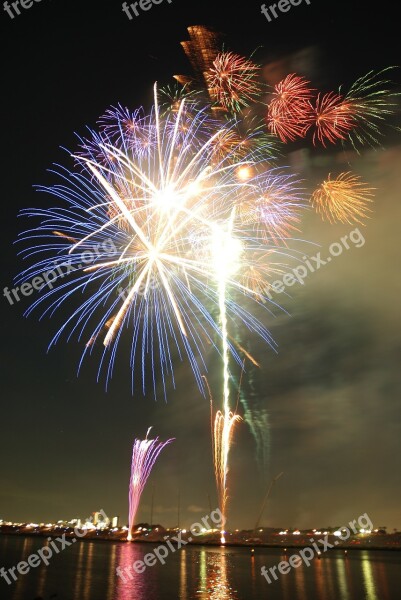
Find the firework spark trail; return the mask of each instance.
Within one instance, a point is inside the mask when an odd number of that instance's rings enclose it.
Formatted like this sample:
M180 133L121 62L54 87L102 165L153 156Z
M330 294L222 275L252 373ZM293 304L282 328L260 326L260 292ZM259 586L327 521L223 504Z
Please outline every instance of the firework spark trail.
M281 139L284 143L305 137L309 129L313 128L313 142L316 146L318 142L325 146L327 142L334 144L340 141L344 142L348 140L357 152L358 146L369 145L374 146L379 144L379 139L383 134L382 128L387 117L395 113L397 106L393 99L400 94L391 89L391 80L379 78L395 67L389 67L376 73L372 71L357 79L345 95L340 88L338 93L330 92L316 95L306 79L295 74L290 74L275 86L267 113L267 125L270 132Z
M323 220L327 220L331 223L346 223L351 224L358 223L363 225L363 219L368 217L368 213L371 212L368 206L372 199L374 189L369 187L362 181L360 177L351 173L342 173L337 177L332 179L330 173L327 179L314 191L311 200L312 205L322 217Z
M220 509L223 516L223 522L221 536L221 542L225 543L224 531L226 520L226 506L228 498L227 491L228 461L233 431L233 427L238 418L237 416L232 414L230 410L229 393L229 354L228 335L226 305L226 284L223 276L219 282L219 307L221 324L222 336L223 372L223 414L215 417L219 422L223 421L223 429L217 427L218 435L221 435L221 442L216 446L219 447L221 443L219 462L221 460L220 469L220 476L221 480L220 489L221 490Z
M150 427L147 432L145 440L136 439L133 446L130 481L129 486L129 524L127 541L131 541L136 516L141 496L152 469L158 457L163 449L175 439L173 437L164 442L159 442L159 438L151 439L147 439L151 429Z
M313 121L313 112L311 101L315 91L309 87L310 82L303 77L298 76L294 73L289 75L275 85L271 100L268 107L267 118L267 124L270 132L280 138L282 142L294 141L296 138L305 136Z
M351 103L345 99L340 95L332 92L323 95L319 94L316 100L315 111L315 116L316 120L315 124L316 128L313 137L314 146L319 142L325 147L327 141L334 144L339 140L345 140L356 125L355 114Z
M20 273L19 282L51 270L68 260L74 267L74 275L59 284L56 276L51 288L46 287L28 310L27 315L45 300L50 303L41 317L51 315L75 295L79 304L55 335L50 345L55 344L63 333L87 337L82 359L97 346L96 340L103 337L104 348L99 369L106 368L106 382L110 379L119 341L125 327L132 322L133 332L130 364L134 384L135 357L140 355L142 368L142 386L145 393L145 367L148 358L152 366L153 388L156 395L156 365L160 365L164 393L166 376L173 378L173 349L182 358L186 353L201 390L204 350L211 344L221 352L216 335L222 339L221 322L212 315L216 306L220 312L220 268L215 266L216 243L227 240L229 256L234 247L241 249L237 269L223 273L225 289L230 291L230 298L224 307L228 318L240 321L271 345L272 340L268 331L239 298L243 295L266 309L264 293L274 269L274 256L280 256L280 265L291 255L286 238L298 219L297 212L303 206L298 184L290 176L269 167L263 162L261 145L241 144L239 157L232 147L216 161L216 143L238 124L238 118L222 127L201 108L191 103L190 111L182 100L178 111L161 118L156 99L153 113L136 121L134 140L119 123L141 113L118 109L117 126L112 128L112 110L103 121L117 146L111 143L104 131L88 141L81 140L82 152L75 156L84 171L72 173L61 167L55 172L63 178L61 184L41 189L67 202L67 208L29 209L22 213L41 219L41 224L26 232L21 239L34 241L24 253L26 257L41 256L40 260ZM240 365L241 359L234 345L225 339L223 355L228 351ZM94 257L90 264L84 264L83 257L90 250ZM252 285L255 267L258 272L258 285ZM145 141L146 151L137 149L141 139ZM185 117L185 133L180 129Z
M261 85L259 82L259 75L260 67L248 59L231 52L223 52L216 57L211 68L205 73L205 77L211 98L219 105L224 108L237 113L242 107L247 106L257 98L261 91Z
M356 126L348 135L350 141L355 150L358 151L358 146L362 146L366 145L375 146L380 143L380 139L384 134L382 128L387 117L395 114L398 104L393 100L401 94L393 89L393 83L387 79L379 79L389 71L393 70L396 67L388 67L378 72L370 71L365 75L357 79L346 94L345 98L351 107L356 124Z

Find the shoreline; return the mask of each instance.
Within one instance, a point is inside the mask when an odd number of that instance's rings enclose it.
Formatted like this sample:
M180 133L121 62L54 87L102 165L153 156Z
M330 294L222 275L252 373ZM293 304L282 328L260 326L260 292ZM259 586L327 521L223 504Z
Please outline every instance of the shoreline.
M223 544L217 540L185 540L185 546L221 547L234 548L245 548L253 550L260 548L289 550L300 549L311 547L312 542L301 542L297 544L285 543L278 544L273 542L250 542L234 541ZM401 545L379 545L370 543L366 544L352 542L348 544L335 544L335 547L325 550L325 554L338 550L347 552L352 550L363 551L401 551ZM128 542L127 540L116 537L108 537L104 535L94 535L93 534L77 538L77 541L92 542L98 542L126 544L140 544L157 545L164 544L167 542L163 538L155 539L138 539ZM26 538L54 538L64 534L61 532L6 532L0 531L0 536L8 536ZM74 537L71 533L64 532L66 539Z

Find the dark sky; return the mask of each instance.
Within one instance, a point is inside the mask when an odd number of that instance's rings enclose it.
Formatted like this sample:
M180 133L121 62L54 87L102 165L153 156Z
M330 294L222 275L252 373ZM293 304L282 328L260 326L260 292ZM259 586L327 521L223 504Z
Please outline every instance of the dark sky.
M363 232L366 243L360 248L353 247L279 301L290 315L278 311L265 319L279 346L278 356L256 340L246 340L263 367L246 373L243 395L261 430L259 464L249 422L239 425L232 453L230 523L236 527L253 527L269 479L283 470L263 520L264 525L308 527L345 524L366 511L376 525L401 528L399 501L401 464L399 444L401 433L400 332L398 261L401 175L400 170L401 145L393 135L386 149L350 157L351 165L378 189L374 215ZM208 25L225 34L225 46L248 55L258 48L256 58L265 65L302 51L315 58L309 68L319 85L332 86L348 83L369 70L400 64L399 28L389 3L376 5L373 13L364 2L312 0L309 7L304 3L270 23L260 14L260 2L166 1L129 22L118 0L96 1L41 0L12 20L1 10L2 101L2 288L11 284L22 265L13 242L26 224L16 218L22 207L50 205L51 199L34 191L32 185L51 181L45 169L66 157L59 147L75 148L74 132L84 133L111 104L150 106L153 82L170 83L172 74L191 71L179 42L187 38L186 27L195 24ZM127 518L127 488L132 442L151 426L160 438L175 437L176 441L163 452L144 494L138 520L149 518L151 489L155 485L155 519L167 525L175 525L178 489L181 495L182 523L188 524L209 512L207 494L217 506L210 448L209 402L200 395L187 363L176 363L176 390L170 389L167 400L131 395L127 357L121 351L109 392L96 382L97 364L89 359L78 379L76 374L81 348L77 342L61 343L47 355L46 347L59 322L23 318L28 298L11 307L2 297L2 368L0 456L0 518L16 520L46 520L84 516L98 509ZM310 212L305 219L304 238L321 245L323 250L352 228L327 226ZM303 153L313 180L341 164L350 169L342 152L316 153L305 145ZM220 373L213 368L217 357L207 356L211 386L218 391ZM291 164L299 162L299 152L288 157Z

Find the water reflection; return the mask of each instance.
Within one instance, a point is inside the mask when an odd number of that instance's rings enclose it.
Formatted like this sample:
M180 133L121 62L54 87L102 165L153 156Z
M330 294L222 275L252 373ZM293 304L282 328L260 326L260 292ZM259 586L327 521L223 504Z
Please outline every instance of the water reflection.
M108 574L108 585L107 600L112 600L114 596L113 597L116 581L115 582L116 577L117 559L117 547L113 543L110 555Z
M74 591L74 597L77 598L81 596L81 589L83 578L84 569L83 567L83 563L85 555L85 551L86 547L84 542L79 543L78 557L76 569L76 573Z
M283 600L293 600L293 594L291 593L290 586L291 579L286 575L285 576L281 576L280 583L282 590ZM280 562L282 561L286 561L289 557L285 554L280 555Z
M185 549L181 550L180 573L180 600L187 600L187 554Z
M340 592L340 596L342 600L349 600L350 598L349 589L346 570L345 563L344 559L340 557L336 559L335 564L337 572L337 582Z
M376 588L373 574L371 560L370 562L368 554L365 550L362 554L362 571L364 579L364 585L366 592L366 600L380 600L376 592Z
M134 563L139 560L143 560L144 553L143 549L134 543L128 544L125 543L118 546L116 553L116 568L120 567L124 575L124 579L120 577L114 571L116 596L119 600L149 600L158 597L157 583L158 579L145 573L137 573L133 567Z
M381 593L383 600L389 600L390 598L389 591L389 587L387 578L387 574L385 566L383 562L377 562L376 565L376 570L378 582L377 586Z
M232 573L233 569L233 565L229 565L230 559L226 549L222 549L219 551L207 551L202 548L199 563L199 589L196 597L202 600L238 600L237 592L231 586L229 580L228 572Z
M92 587L93 563L93 556L95 544L92 541L89 545L89 548L87 554L87 559L85 571L85 583L82 598L82 600L90 600L91 591Z
M326 585L328 592L329 597L336 597L336 584L337 582L335 578L334 569L334 564L332 559L326 560L327 555L323 561L324 570L324 576L326 580Z
M299 599L302 600L308 596L306 596L305 585L305 576L304 569L299 567L295 569L295 577L297 593Z
M20 597L24 597L26 594L27 578L26 576L22 576L17 573L18 580L15 584L15 596ZM23 544L21 548L21 560L27 561L26 559L32 552L33 538L29 537L26 537Z
M82 542L71 549L59 554L48 567L42 564L25 576L20 576L13 586L6 589L0 587L0 600L29 600L39 597L48 599L56 592L69 600L171 600L263 600L390 600L398 596L399 574L399 557L390 553L354 550L347 555L339 551L324 555L312 561L309 567L303 564L283 575L269 585L261 575L261 565L271 568L290 557L281 550L258 548L252 556L246 548L188 547L170 554L165 565L158 563L139 574L133 568L135 561L143 561L146 554L154 550L153 545ZM17 564L38 550L43 541L27 538L7 545L9 564ZM119 566L125 579L118 577L116 571ZM1 551L3 557L5 544Z

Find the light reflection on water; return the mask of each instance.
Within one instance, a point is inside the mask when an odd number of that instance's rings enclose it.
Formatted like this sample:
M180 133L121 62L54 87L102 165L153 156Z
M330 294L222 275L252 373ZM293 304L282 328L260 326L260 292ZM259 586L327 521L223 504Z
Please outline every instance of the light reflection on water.
M362 554L362 568L364 579L364 584L366 592L366 600L380 600L376 593L376 587L373 574L372 567L371 563L368 556L368 553L364 551Z
M165 566L158 563L139 574L131 566L155 548L152 544L132 544L83 541L70 547L51 559L49 567L39 566L10 586L0 579L0 600L33 600L38 597L47 600L54 594L57 600L178 600L301 600L399 600L399 576L401 564L401 552L350 550L346 556L341 550L329 552L314 560L309 568L303 565L269 584L261 575L261 567L272 568L298 551L289 549L286 553L279 549L256 548L253 554L249 548L188 546L169 554ZM35 552L47 542L43 539L10 537L0 537L0 566L8 569ZM131 567L131 578L126 573L126 582L116 574L117 567L124 569Z
M226 549L223 547L219 553L208 553L204 547L200 552L199 585L197 592L197 597L201 600L237 600L238 597L229 582L228 575L228 558Z

